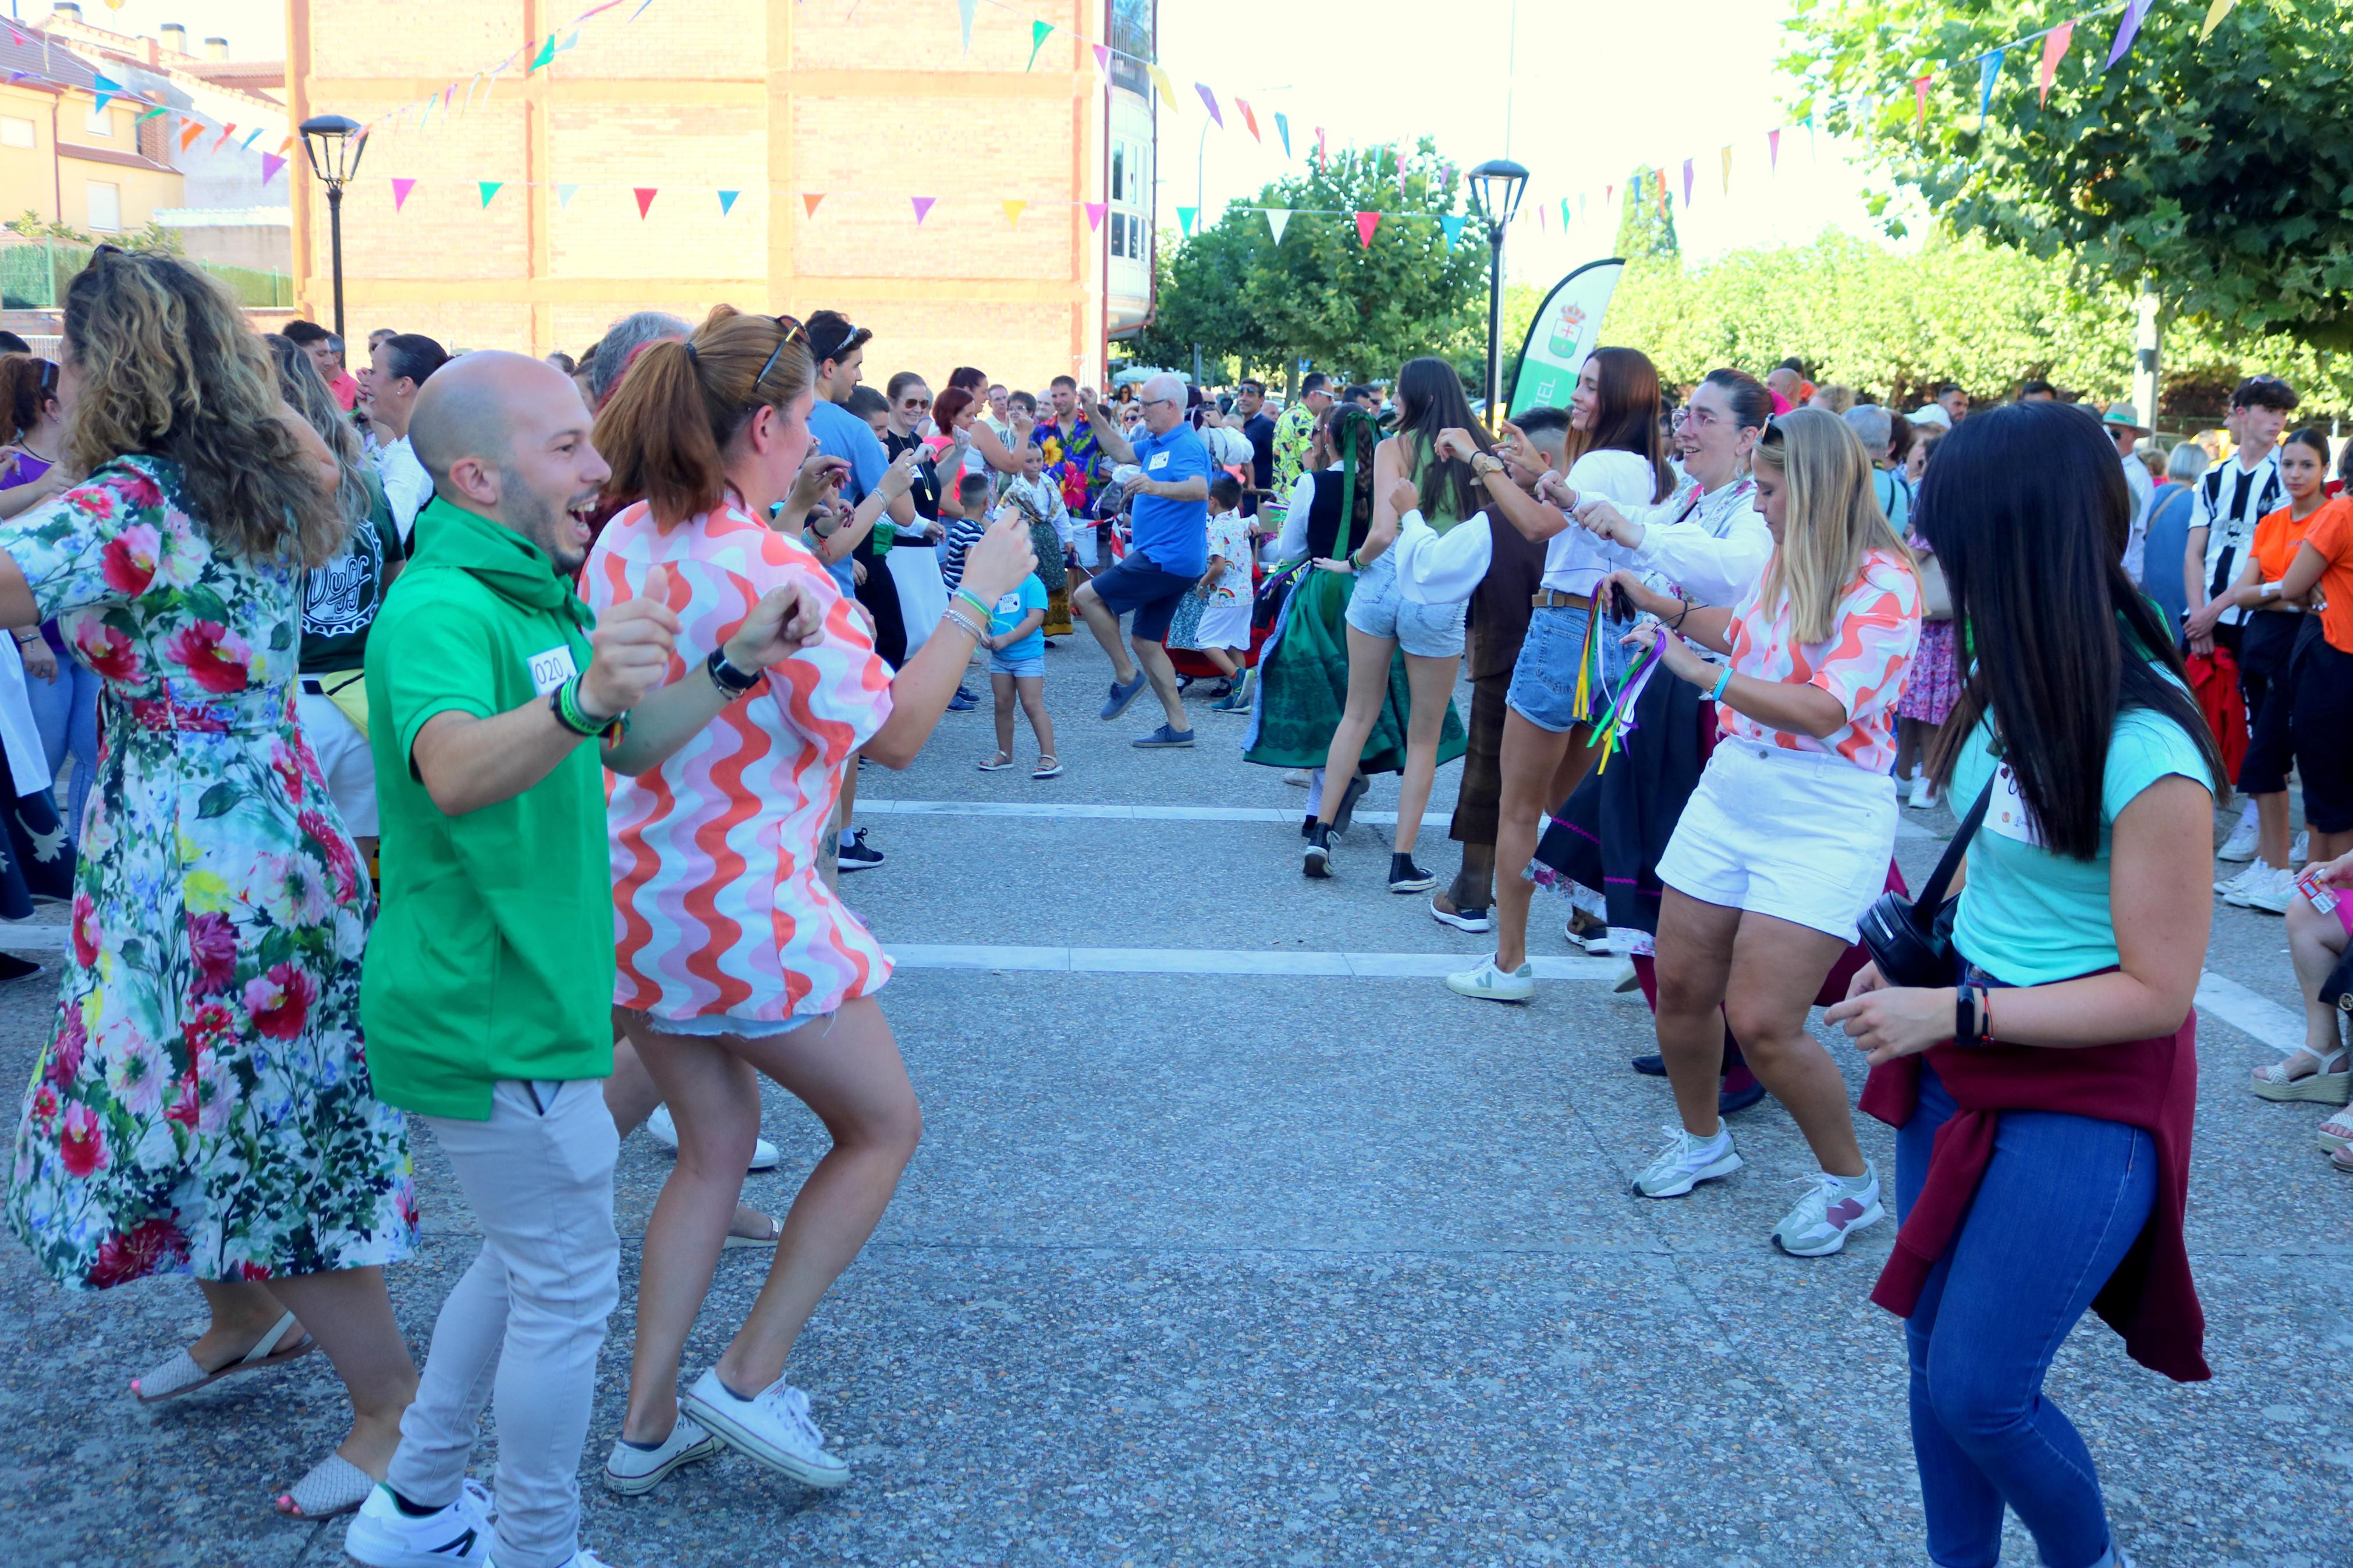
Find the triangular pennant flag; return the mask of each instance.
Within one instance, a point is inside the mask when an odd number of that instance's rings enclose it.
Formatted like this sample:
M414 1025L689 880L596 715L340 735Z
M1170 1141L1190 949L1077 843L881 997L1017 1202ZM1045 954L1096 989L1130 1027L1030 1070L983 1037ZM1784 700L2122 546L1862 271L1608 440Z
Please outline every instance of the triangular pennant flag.
M1176 209L1182 235L1186 237L1190 237L1199 211L1198 207L1179 205Z
M226 145L236 128L234 122L224 126L219 136L210 151L214 154L218 154Z
M294 140L293 136L290 133L282 140L279 151L282 160L283 155L290 153ZM366 132L362 132L363 141Z
M1246 126L1253 137L1254 141L1262 144L1262 137L1251 106L1245 100L1236 99L1237 107L1243 118Z
M93 74L94 112L103 110L110 101L123 91L121 85L102 74Z
M647 217L650 205L658 194L658 187L634 187L633 191L642 221Z
M1536 215L1539 224L1540 230L1549 233L1548 208L1540 205L1536 210Z
M1605 205L1614 204L1614 182L1605 185Z
M1567 197L1562 197L1560 204L1565 235L1572 222L1569 203Z
M964 52L968 56L976 4L976 0L958 0L958 6Z
M1156 64L1147 65L1148 74L1162 100L1173 112L1178 106L1171 80L1162 68Z
M2130 48L2147 13L2152 0L2127 0L2125 13L2119 23L2104 68L2112 68Z
M1324 129L1321 127L1315 127L1317 163L1320 171L1327 167L1326 135Z
M2200 40L2201 44L2207 40L2233 7L2236 0L2212 0L2200 28Z
M1980 118L1978 130L1981 135L1984 131L1995 86L2006 58L2006 49L1997 49L1980 58Z
M262 154L263 173L263 183L265 186L287 163L287 158L274 154Z
M248 151L251 149L252 144L263 132L262 128L257 127L239 143L240 151Z
M1036 60L1046 40L1054 29L1053 25L1043 20L1032 20L1032 51L1025 69L1034 68Z
M557 47L555 52L559 53L567 51L577 46L579 39L579 31L575 26Z
M733 205L740 195L740 190L718 190L717 195L722 211L723 217L731 215Z
M1196 89L1208 109L1212 120L1219 129L1223 129L1222 112L1215 95L1205 84L1197 81Z
M1449 216L1439 218L1446 239L1448 251L1452 251L1462 235L1467 220L1463 216Z
M147 110L137 117L136 123L142 123L147 121L170 112L166 107L157 106Z
M819 205L825 198L825 193L803 193L802 197L805 207L805 216L813 216Z
M937 198L929 196L910 196L918 226L922 226Z
M1095 44L1091 47L1100 72L1108 78L1111 51L1108 47L1101 44Z
M1286 160L1291 156L1290 136L1287 117L1284 113L1278 111L1274 117L1276 125Z
M486 208L490 205L492 199L502 185L503 182L478 182L481 207Z
M393 178L391 183L396 213L400 211L417 181L414 178Z
M1768 172L1777 173L1778 146L1782 132L1778 129L1773 129L1767 132L1768 151Z
M1733 160L1733 147L1727 143L1722 147L1720 156L1721 163L1722 188L1724 193L1728 195L1730 174Z
M554 189L559 204L559 210L568 208L568 203L581 186L575 183L555 184Z
M1098 230L1108 210L1107 204L1090 202L1082 204L1091 232Z
M1356 225L1362 248L1368 250L1381 216L1377 212L1358 211L1355 215Z
M1924 129L1929 95L1934 82L1934 75L1925 75L1913 79L1915 97L1915 132Z
M200 121L191 119L184 123L180 137L180 147L185 153L206 128Z
M1692 203L1694 184L1694 167L1693 160L1685 159L1683 164L1683 181L1685 208L1688 209ZM1662 174L1662 184L1664 177Z
M1002 204L1007 215L1009 226L1018 226L1018 219L1028 204L1027 200L1005 199Z
M555 52L556 38L551 33L526 68L526 75L551 64Z
M2039 75L2040 102L2045 105L2055 78L2057 67L2067 52L2071 43L2074 24L2071 20L2052 28L2045 37Z
M1275 243L1280 247L1291 215L1290 209L1263 209Z

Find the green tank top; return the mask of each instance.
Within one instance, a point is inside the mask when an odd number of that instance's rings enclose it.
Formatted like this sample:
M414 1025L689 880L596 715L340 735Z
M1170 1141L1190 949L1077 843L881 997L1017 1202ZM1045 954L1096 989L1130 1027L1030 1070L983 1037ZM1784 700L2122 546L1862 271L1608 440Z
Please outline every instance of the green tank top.
M1442 489L1438 505L1423 511L1424 521L1437 533L1443 534L1461 520L1456 513L1453 489L1449 486ZM1415 454L1410 475L1412 480L1419 488L1428 468L1438 461L1433 447L1427 437L1417 436L1412 437Z

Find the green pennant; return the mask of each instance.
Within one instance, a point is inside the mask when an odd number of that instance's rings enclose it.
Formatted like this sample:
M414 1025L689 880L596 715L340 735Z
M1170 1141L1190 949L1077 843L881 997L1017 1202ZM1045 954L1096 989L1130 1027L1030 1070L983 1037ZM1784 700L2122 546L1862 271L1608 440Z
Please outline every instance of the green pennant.
M526 69L526 75L550 64L556 50L556 37L551 33Z
M1033 20L1032 26L1033 45L1029 65L1025 69L1032 68L1045 41L1054 29L1053 25L1043 20Z
M492 182L483 181L478 182L481 206L486 209L491 204L492 199L505 182Z

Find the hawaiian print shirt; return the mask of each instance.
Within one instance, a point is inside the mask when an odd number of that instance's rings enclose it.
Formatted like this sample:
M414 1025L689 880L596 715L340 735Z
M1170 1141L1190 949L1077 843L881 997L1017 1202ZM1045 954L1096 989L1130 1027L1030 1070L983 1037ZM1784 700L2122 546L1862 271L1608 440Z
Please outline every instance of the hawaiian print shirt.
M1316 417L1303 401L1291 404L1278 418L1273 437L1273 494L1286 497L1304 470Z
M1074 517L1092 517L1109 471L1102 450L1085 415L1073 411L1073 427L1067 438L1050 414L1042 414L1031 435L1045 455L1045 470L1062 493L1064 503Z

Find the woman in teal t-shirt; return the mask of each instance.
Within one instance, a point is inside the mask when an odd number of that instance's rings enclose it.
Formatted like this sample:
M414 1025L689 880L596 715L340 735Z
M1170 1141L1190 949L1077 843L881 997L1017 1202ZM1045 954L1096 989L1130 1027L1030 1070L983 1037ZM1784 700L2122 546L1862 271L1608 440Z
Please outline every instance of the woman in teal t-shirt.
M2210 924L2212 792L2226 782L2166 626L2121 567L2132 505L2110 442L2078 409L2027 403L1973 416L1946 438L1919 493L1915 523L1942 563L1974 666L1932 752L1931 775L1959 808L1993 784L1984 824L1970 846L1953 941L1964 969L1951 987L1888 988L1869 966L1831 1012L1873 1064L1863 1108L1898 1125L1899 1243L1873 1298L1907 1316L1911 1419L1932 1561L1989 1563L1999 1556L2005 1505L2029 1528L2046 1563L2119 1564L2090 1451L2041 1384L2056 1350L2094 1298L2137 1358L2179 1379L2202 1378L2201 1324L2180 1234L2196 1073L2189 1014Z

